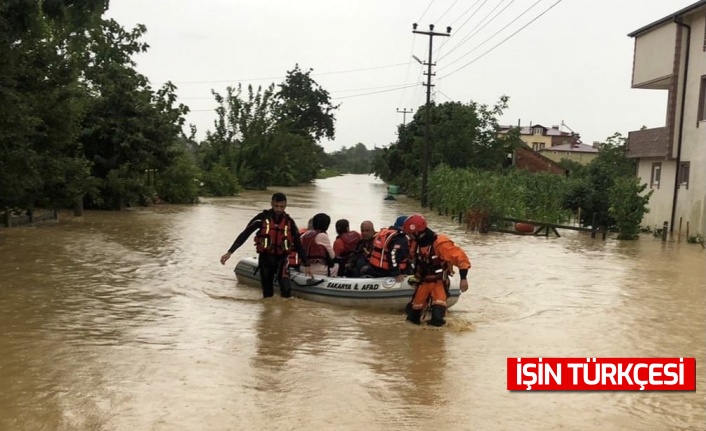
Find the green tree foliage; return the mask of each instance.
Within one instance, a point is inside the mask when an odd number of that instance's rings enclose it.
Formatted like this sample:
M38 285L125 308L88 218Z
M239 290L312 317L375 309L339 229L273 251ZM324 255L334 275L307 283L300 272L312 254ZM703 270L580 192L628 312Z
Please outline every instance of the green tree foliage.
M340 173L365 174L372 173L372 161L376 150L368 150L364 144L359 143L354 146L349 148L343 147L342 149L329 154L325 153L322 156L321 164L324 168L336 171Z
M432 104L430 108L430 128L431 142L429 168L432 169L441 163L453 168L471 168L485 170L493 170L502 168L508 151L516 141L497 137L497 118L507 106L508 97L502 96L495 106L491 107L473 102L466 104L455 102L449 102L438 105ZM400 185L409 194L417 194L424 156L426 107L422 107L416 112L412 122L398 127L398 140L380 153L380 159L373 161L374 173L384 181Z
M611 228L616 225L616 221L609 211L611 205L609 195L612 188L617 180L623 178L634 178L636 170L635 161L625 156L625 148L626 138L617 133L609 137L600 147L598 156L582 169L571 176L571 184L564 201L565 207L576 212L581 207L582 224L591 226L595 213L597 226Z
M627 240L637 239L640 232L640 227L644 214L648 212L647 205L652 194L653 190L646 194L644 194L647 184L640 184L636 177L629 177L625 176L617 179L610 190L609 196L610 206L609 211L615 220L615 224L619 232L618 239Z
M285 126L289 132L310 137L312 141L318 142L323 138L333 139L335 135L335 118L334 113L340 105L332 105L328 91L320 87L310 76L313 69L302 71L297 63L293 70L288 71L284 83L279 84L279 90L276 95L277 103L275 114L278 124Z
M236 177L238 184L250 189L263 189L271 185L291 186L312 181L317 177L324 149L317 143L322 138L334 138L334 112L338 107L331 104L328 92L321 88L310 76L311 70L302 72L297 65L292 71L288 71L285 82L281 83L276 93L274 83L266 88L249 86L245 95L242 86L228 88L225 96L213 92L218 105L216 112L218 116L214 131L207 132L207 137L199 151L202 168L207 174L217 167L224 167ZM221 172L215 178L224 178ZM220 192L228 189L219 187Z
M156 190L159 197L169 203L197 203L200 190L200 172L196 166L185 152L183 152L175 158L175 162L157 176L156 186Z
M76 54L85 46L83 34L96 22L107 6L105 2L86 0L82 1L56 0L39 2L35 0L14 0L0 3L0 118L0 208L30 208L35 205L58 206L72 200L85 189L90 189L93 184L88 178L88 163L83 157L76 139L80 131L79 123L83 113L82 88L78 81L80 66Z
M153 194L154 190L145 180L145 172L149 170L166 170L175 162L177 153L176 146L187 109L184 105L175 105L176 97L174 84L166 83L160 90L153 91L145 77L137 72L132 56L149 48L140 39L146 29L141 25L130 31L126 31L115 21L107 20L91 33L90 56L85 74L89 85L90 93L81 139L86 157L93 162L93 176L104 180L99 187L101 195L89 201L93 207L117 209L140 203L145 197Z
M72 205L88 197L88 203L98 207L117 208L138 203L154 191L146 179L145 170L167 170L177 159L174 144L183 122L184 106L175 106L175 87L170 84L155 92L151 89L146 79L134 70L133 55L148 48L138 40L145 31L144 25L127 32L115 21L101 19L108 2L100 0L13 0L0 3L0 149L0 208L30 208L36 205L55 207Z
M238 179L227 168L222 165L214 165L210 171L206 172L203 176L203 191L206 195L215 196L230 196L236 194L239 189Z

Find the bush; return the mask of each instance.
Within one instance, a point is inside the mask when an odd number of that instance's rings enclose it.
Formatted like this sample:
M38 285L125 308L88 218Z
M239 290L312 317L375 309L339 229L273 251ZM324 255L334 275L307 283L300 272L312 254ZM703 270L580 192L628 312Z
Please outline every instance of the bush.
M240 188L237 178L225 167L221 165L214 165L211 170L203 176L203 193L209 196L231 196L237 194Z
M200 171L186 155L180 155L172 166L157 176L156 188L158 195L161 199L170 203L193 203L198 202L198 198L200 186Z
M644 184L640 185L638 178L618 178L609 192L609 199L610 205L609 212L615 220L619 233L617 238L623 240L628 240L637 239L641 229L640 225L642 221L644 214L648 212L647 204L653 191L651 191L645 195L642 194L648 185Z

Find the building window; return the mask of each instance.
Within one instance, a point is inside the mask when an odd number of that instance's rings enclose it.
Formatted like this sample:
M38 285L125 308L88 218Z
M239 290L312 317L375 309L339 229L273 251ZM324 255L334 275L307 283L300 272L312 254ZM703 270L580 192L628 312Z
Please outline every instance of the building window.
M690 162L680 162L679 167L678 177L679 179L679 186L684 186L687 190L688 188L689 180Z
M657 162L656 163L652 163L651 180L650 187L653 188L659 188L660 181L661 175L661 163Z
M536 135L543 135L543 129L541 128L536 128L534 129L533 130L533 134Z
M533 142L532 145L532 147L534 151L538 151L544 149L545 147L545 143L539 142Z
M706 121L706 75L701 75L701 89L699 92L699 104L698 121Z

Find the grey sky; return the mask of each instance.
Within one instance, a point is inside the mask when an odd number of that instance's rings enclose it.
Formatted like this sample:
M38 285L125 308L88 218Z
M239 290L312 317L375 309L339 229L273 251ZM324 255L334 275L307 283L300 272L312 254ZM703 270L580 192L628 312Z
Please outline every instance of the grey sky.
M157 86L169 79L177 85L180 100L192 109L186 120L199 128L199 139L213 126L215 104L209 90L224 91L227 85L279 83L294 64L314 69L312 76L341 106L337 114L336 140L321 142L328 152L361 142L369 148L388 145L395 140L396 127L404 118L395 109L416 109L425 102L423 67L410 57L428 58L428 37L412 34L412 23L419 22L419 30L426 31L433 22L436 32L452 26L451 38L434 37L436 101L474 101L492 105L503 94L510 96L509 107L499 121L503 124L529 124L558 125L563 121L589 144L618 132L665 125L667 91L630 89L634 40L626 36L629 32L693 3L695 0L423 0L111 0L108 15L129 28L140 22L149 29L144 39L152 48L137 58L139 70ZM553 5L551 9L501 45L479 57ZM507 28L492 36L516 18Z

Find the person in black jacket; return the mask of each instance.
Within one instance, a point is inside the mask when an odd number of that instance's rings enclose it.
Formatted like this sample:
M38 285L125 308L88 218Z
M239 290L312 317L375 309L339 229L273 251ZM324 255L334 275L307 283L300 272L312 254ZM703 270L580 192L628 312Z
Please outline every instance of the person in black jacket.
M256 250L258 254L258 267L264 299L274 295L274 279L276 278L280 287L281 296L287 298L291 296L291 282L289 278L288 263L288 256L290 251L295 250L299 255L306 274L311 276L311 272L307 258L302 246L298 229L295 222L285 211L287 199L283 193L276 193L272 195L271 209L265 210L253 217L245 228L237 237L227 252L221 256L220 261L223 265L240 246L245 243L252 233L257 231L255 238Z

